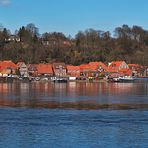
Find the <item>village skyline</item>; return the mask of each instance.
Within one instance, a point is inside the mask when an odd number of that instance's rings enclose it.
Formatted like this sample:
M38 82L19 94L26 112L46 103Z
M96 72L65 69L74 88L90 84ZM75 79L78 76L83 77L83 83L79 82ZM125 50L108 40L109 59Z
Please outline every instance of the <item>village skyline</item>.
M25 26L22 26L13 34L10 33L9 28L1 27L0 34L0 60L11 60L16 63L21 60L27 63L43 63L63 62L67 64L78 65L83 63L87 63L93 61L101 61L107 63L113 61L126 61L127 63L140 64L146 66L148 65L148 31L140 26L134 25L131 27L125 24L116 28L115 29L115 34L112 38L111 32L107 31L96 30L92 28L84 30L85 31L80 31L76 34L75 38L71 38L70 36L66 37L62 32L46 32L40 35L39 32L39 27L38 29L34 23L30 23Z
M105 78L108 76L112 77L119 76L141 77L147 77L148 75L148 66L144 66L137 64L128 64L124 61L113 61L107 65L100 61L96 61L82 64L77 66L71 65L66 65L66 64L62 62L46 63L32 64L30 63L26 64L25 62L21 61L22 62L17 62L16 64L11 61L5 61L7 60L3 61L0 61L0 78L4 78L2 79L9 78L19 78L23 79L27 78L31 80L35 78L40 79L44 79L51 80L55 78L53 77L60 78L65 78L71 80L85 80L89 79L98 80Z

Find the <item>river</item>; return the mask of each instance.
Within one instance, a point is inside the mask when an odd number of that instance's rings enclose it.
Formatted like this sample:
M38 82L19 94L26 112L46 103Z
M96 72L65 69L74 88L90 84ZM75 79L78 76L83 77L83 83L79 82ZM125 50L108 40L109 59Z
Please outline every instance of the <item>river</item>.
M19 82L15 83L0 83L0 148L15 148L19 147L24 148L28 147L31 148L37 147L50 148L57 148L61 147L66 148L84 148L82 147L91 148L114 148L119 147L128 148L143 148L147 147L148 133L148 81L139 81L132 83L113 83L101 82L97 83L75 82L63 83L39 82L23 83Z

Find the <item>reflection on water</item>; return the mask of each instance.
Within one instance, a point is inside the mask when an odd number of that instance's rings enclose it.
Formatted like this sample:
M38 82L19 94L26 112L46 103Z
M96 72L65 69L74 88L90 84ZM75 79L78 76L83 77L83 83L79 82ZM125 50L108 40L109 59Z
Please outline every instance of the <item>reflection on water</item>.
M111 83L103 82L97 83L75 82L70 82L66 84L64 83L38 82L26 83L22 83L16 82L18 83L0 83L0 106L29 106L38 107L61 108L68 108L89 109L109 108L113 108L118 105L119 107L128 108L133 108L142 107L147 108L148 104L148 83L141 82L133 83Z

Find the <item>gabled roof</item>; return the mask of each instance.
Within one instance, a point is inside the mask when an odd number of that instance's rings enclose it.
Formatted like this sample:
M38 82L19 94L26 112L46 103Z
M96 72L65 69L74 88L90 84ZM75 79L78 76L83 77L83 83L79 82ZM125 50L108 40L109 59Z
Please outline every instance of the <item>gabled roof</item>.
M112 73L116 73L117 72L121 74L125 74L130 75L132 74L132 72L128 67L127 65L127 68L120 68L121 64L125 61L113 61L108 67L108 72Z
M17 68L21 67L23 64L27 65L23 62L18 62L17 64Z
M8 61L0 61L0 70L6 69L7 68L16 69L17 67L15 63L14 63L10 60Z
M102 69L107 70L107 66L102 62L90 62L89 65L91 70L96 70L101 67Z
M119 70L120 66L124 61L115 61L111 62L111 63L108 67L107 71L110 72L115 73L113 72L117 72Z
M115 68L119 68L120 66L124 61L115 61L111 62L111 64L107 67L111 68L114 67Z
M52 65L50 64L37 64L37 70L39 74L53 74Z

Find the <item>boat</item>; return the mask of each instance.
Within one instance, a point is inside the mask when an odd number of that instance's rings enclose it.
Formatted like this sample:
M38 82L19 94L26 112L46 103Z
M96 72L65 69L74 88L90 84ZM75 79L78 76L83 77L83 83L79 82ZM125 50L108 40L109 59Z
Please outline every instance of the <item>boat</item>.
M125 76L123 77L119 77L119 81L122 82L132 82L136 79L133 77L129 76Z
M110 80L108 81L113 82L132 82L136 79L130 76L124 76L122 77L118 77L110 78Z
M69 81L65 78L60 78L56 77L53 79L51 80L56 83L56 82L59 83L67 83Z
M110 78L109 77L108 82L120 82L120 81L119 77L115 77L114 78Z

